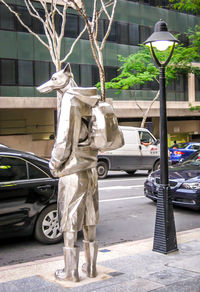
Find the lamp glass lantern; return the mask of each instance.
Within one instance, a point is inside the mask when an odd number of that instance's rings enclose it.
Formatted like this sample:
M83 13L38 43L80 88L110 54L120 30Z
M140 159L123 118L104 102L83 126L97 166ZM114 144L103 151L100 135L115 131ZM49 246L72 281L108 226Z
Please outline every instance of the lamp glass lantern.
M143 43L149 47L154 60L160 70L159 78L160 100L160 183L158 193L157 203L156 218L154 236L154 242L153 251L160 252L166 254L173 251L177 250L176 232L175 227L174 217L172 204L172 200L168 176L168 150L167 127L166 102L165 68L169 62L172 56L175 46L179 41L170 33L168 31L167 24L163 20L159 20L155 25L154 31L150 37ZM166 60L162 62L158 59L156 55L155 48L160 51L163 51L170 48L169 55Z
M175 45L179 43L179 41L169 32L168 31L167 24L162 19L155 24L154 31L152 34L143 44L149 47L150 47L151 52L156 63L160 68L161 64L162 66L166 66L170 60L172 56ZM155 54L154 48L155 48L160 51L164 51L169 48L171 49L170 52L169 56L166 61L167 62L162 63L159 61Z

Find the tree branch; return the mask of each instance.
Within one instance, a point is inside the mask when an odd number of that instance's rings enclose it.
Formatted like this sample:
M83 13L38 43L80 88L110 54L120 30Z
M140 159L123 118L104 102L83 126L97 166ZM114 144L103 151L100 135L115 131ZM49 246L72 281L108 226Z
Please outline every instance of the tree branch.
M104 47L107 39L110 33L111 28L114 16L115 10L117 4L117 0L114 0L113 3L112 12L109 22L108 28L106 33L102 41L100 49L102 50Z
M87 27L86 24L84 28L82 31L79 35L75 40L71 46L70 50L63 60L61 60L61 64L65 62L66 62L66 61L71 54L76 44L79 40L85 31L86 31Z
M9 10L10 12L14 14L22 26L26 28L29 32L30 33L36 37L49 51L50 49L50 48L47 43L46 43L34 32L25 24L17 12L12 9L10 5L7 4L4 0L0 0Z

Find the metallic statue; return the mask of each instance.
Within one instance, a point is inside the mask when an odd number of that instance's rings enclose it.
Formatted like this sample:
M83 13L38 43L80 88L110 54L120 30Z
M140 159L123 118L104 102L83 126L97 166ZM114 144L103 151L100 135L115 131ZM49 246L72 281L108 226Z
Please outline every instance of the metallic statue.
M92 150L88 143L88 129L87 124L91 116L91 108L98 102L99 98L97 94L96 88L82 88L74 87L70 89L73 77L69 63L64 69L54 74L50 80L38 88L39 92L44 93L50 92L57 89L63 93L61 104L60 117L59 117L56 141L52 152L52 156L49 165L53 175L59 177L58 196L58 213L60 228L63 233L64 241L64 255L65 267L61 270L57 270L55 274L57 279L65 279L75 281L79 281L78 269L79 255L79 248L75 246L77 238L77 232L83 228L84 238L84 244L86 263L83 268L88 277L96 277L96 262L98 249L98 245L95 241L96 233L96 225L99 219L98 200L98 188L96 166L98 149Z
M86 262L82 268L88 277L96 277L96 262L98 249L98 245L95 240L96 234L96 225L99 219L98 196L98 185L96 168L98 149L92 141L94 133L94 127L96 132L98 127L96 120L101 119L101 110L97 111L99 116L94 121L93 112L94 108L99 102L100 98L95 87L91 88L82 88L76 87L71 70L70 66L68 63L64 69L54 74L50 80L37 88L42 93L46 93L56 89L62 92L62 96L56 141L53 150L49 166L53 175L59 177L58 194L58 213L60 228L63 233L64 241L64 246L63 250L64 254L65 267L55 273L56 278L66 280L79 281L78 267L79 257L79 248L76 246L77 232L83 228L85 257ZM109 119L109 124L113 125L114 130L117 125L116 118L113 112L109 112L109 105L101 108L106 111ZM102 134L105 127L101 125L99 131L100 139L97 137L96 141L102 140ZM113 140L114 131L109 131L109 141ZM95 125L92 130L91 124Z

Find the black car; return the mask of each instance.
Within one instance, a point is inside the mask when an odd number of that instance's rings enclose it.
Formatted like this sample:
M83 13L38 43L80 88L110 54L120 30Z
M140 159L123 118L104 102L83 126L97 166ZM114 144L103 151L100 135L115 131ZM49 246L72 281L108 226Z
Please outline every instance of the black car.
M173 204L176 205L186 207L197 210L200 210L200 151L196 151L196 152L192 154L186 159L182 162L173 166L169 167L169 181L171 192L173 199ZM160 172L159 170L150 174L144 184L144 192L147 198L152 199L150 200L157 201L158 190L160 183Z
M57 210L57 201L58 179L53 177L50 173L47 160L40 158L30 153L23 152L4 147L0 147L0 238L5 238L17 236L22 236L34 234L35 238L39 241L47 244L60 242L62 236L59 230Z

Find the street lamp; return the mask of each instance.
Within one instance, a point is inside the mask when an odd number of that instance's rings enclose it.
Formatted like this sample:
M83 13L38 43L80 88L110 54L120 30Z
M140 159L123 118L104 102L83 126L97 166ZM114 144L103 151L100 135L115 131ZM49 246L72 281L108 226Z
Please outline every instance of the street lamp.
M179 42L172 34L168 32L167 25L163 20L159 20L155 25L154 31L150 37L143 43L149 47L154 60L160 70L159 78L160 96L160 183L158 191L157 206L155 228L154 234L154 238L153 251L154 251L166 254L173 251L177 250L176 232L173 212L172 199L170 191L170 187L168 179L168 153L167 130L166 103L165 71L165 67L169 62L172 56L175 45ZM160 51L163 51L170 48L169 55L165 62L160 62L157 57L154 48Z

